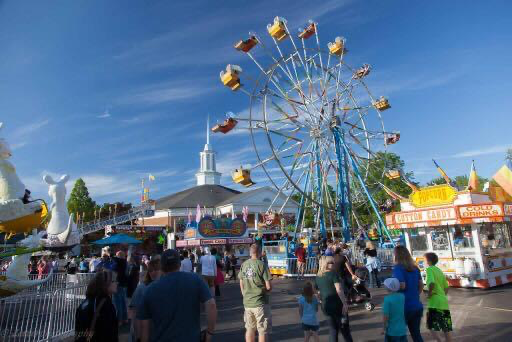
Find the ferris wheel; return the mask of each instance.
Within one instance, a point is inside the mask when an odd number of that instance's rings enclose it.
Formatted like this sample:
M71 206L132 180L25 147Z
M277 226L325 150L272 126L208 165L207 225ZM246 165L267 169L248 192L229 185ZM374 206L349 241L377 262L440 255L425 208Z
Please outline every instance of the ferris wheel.
M386 98L373 96L365 82L365 78L370 74L371 68L367 63L355 69L344 62L347 52L345 38L337 37L331 42L321 45L319 37L317 23L311 21L295 35L290 32L285 18L277 17L267 27L269 38L265 39L250 31L248 39L239 41L234 47L254 62L250 66L258 76L243 73L241 66L229 64L220 74L221 82L233 91L246 94L249 98L249 110L237 115L230 115L223 123L213 128L214 132L229 133L236 125L238 130L246 130L254 148L257 163L248 167L241 167L233 172L233 181L246 186L255 184L250 175L261 171L278 192L270 208L278 198L287 197L281 209L298 193L300 208L313 207L315 214L315 226L326 237L326 223L343 225L344 237L349 240L352 207L364 202L369 204L378 213L376 204L366 186L371 162L377 152L385 152L388 145L398 142L401 133L386 131L381 113L391 107ZM297 227L304 223L297 222ZM297 217L305 217L299 213Z

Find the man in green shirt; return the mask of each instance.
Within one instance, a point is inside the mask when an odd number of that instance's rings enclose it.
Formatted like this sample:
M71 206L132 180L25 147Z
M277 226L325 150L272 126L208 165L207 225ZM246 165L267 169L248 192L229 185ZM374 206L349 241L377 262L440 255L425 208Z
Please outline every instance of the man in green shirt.
M258 332L258 342L265 342L269 340L268 336L271 332L272 325L270 304L268 295L272 288L271 283L271 277L268 267L259 259L260 255L260 250L258 245L254 244L250 246L250 259L245 261L241 266L239 274L241 291L243 296L243 302L245 310L244 315L244 319L246 330L245 338L247 342L254 342L256 334L256 329Z
M445 341L450 342L451 340L452 323L451 316L448 304L447 294L449 285L444 274L436 265L438 261L438 256L434 253L426 253L424 257L429 267L426 268L426 284L428 288L427 296L428 300L427 327L436 341L442 341L438 334L441 330L444 333Z

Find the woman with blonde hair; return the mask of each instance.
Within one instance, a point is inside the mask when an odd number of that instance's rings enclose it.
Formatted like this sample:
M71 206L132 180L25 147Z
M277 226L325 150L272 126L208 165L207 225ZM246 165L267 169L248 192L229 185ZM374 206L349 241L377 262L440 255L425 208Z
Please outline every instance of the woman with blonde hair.
M366 269L367 267L369 273L370 287L375 287L376 285L379 289L381 287L381 283L378 276L381 269L381 262L377 254L377 251L372 241L366 241L366 248L363 253L366 259L365 263Z
M405 295L405 305L404 310L406 322L408 326L409 331L414 342L423 342L420 330L421 321L423 313L423 306L420 300L420 295L423 288L423 283L419 269L412 258L407 248L403 246L397 246L394 250L394 257L393 278L397 278L400 283L400 291Z
M345 294L343 290L342 283L339 273L333 270L334 260L333 256L322 256L319 261L319 268L315 282L315 286L320 296L322 303L322 309L324 313L328 318L330 338L329 342L337 342L339 333L341 333L345 341L349 342L353 341L350 331L348 316L348 306Z

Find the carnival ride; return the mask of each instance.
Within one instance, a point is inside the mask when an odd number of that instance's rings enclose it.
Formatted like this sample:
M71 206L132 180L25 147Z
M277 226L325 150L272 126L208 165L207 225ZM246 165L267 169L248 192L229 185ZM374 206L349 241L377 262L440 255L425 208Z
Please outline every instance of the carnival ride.
M27 265L32 253L44 250L55 252L67 251L79 244L82 236L104 228L108 225L121 223L145 216L151 216L154 212L154 204L147 202L140 206L118 216L110 217L106 220L98 220L78 226L68 211L65 200L66 194L65 183L70 179L66 174L57 181L47 174L42 178L49 187L48 194L52 200L50 207L51 214L49 215L46 203L42 200L31 200L30 193L18 176L14 165L7 160L13 155L6 139L0 138L0 233L4 233L4 242L16 234L32 234L26 237L15 246L9 246L5 243L2 247L7 249L0 254L0 259L13 257L5 275L0 275L0 297L13 295L29 287L40 284L50 278L49 276L37 281L28 280L28 272ZM4 126L0 122L0 129Z
M299 201L299 210L296 216L295 233L304 229L304 208L313 208L315 217L315 231L320 237L326 239L329 227L333 233L333 226L342 227L343 237L347 241L352 239L354 207L368 204L379 221L379 236L392 239L380 214L378 206L368 188L370 162L378 151L385 152L388 145L398 142L401 133L386 131L382 117L382 112L392 107L386 97L374 97L365 81L372 68L367 63L358 68L351 67L344 61L347 51L345 38L339 36L326 45L320 43L318 24L311 21L296 34L292 34L285 19L277 16L267 27L271 42L267 45L264 38L251 31L248 39L236 42L235 49L247 55L255 64L248 66L260 74L256 78L245 74L240 66L228 64L220 75L221 82L232 91L248 95L250 106L246 114L235 115L230 113L224 125L230 122L239 123L235 130L244 131L250 136L257 161L255 165L242 167L233 172L233 182L249 187L253 185L255 173L262 172L277 191L277 195L269 206L269 211L280 196L286 196L286 200L277 214L281 213L283 207L294 198ZM382 168L381 175L388 171Z

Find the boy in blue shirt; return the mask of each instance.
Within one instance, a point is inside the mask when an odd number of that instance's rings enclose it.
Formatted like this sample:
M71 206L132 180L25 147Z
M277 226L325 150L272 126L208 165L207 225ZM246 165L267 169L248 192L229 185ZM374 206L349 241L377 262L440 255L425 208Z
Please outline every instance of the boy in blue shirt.
M385 342L407 342L404 308L405 297L402 293L398 292L400 288L400 283L398 279L394 278L389 278L384 281L384 285L389 293L384 299L382 311L383 315Z

